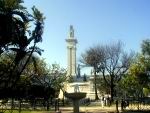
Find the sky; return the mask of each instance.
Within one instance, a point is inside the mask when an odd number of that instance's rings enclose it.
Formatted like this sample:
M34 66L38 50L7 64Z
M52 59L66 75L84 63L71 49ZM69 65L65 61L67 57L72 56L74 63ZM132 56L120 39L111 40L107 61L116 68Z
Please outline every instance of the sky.
M68 36L69 30L69 25L73 25L75 32L75 36L78 40L77 49L77 61L80 57L81 53L84 53L85 50L92 46L96 44L107 44L121 40L124 44L124 49L127 51L133 50L136 52L140 51L140 45L144 39L150 38L150 0L24 0L24 5L28 8L29 12L31 8L34 5L43 13L46 18L45 21L43 37L43 42L39 45L44 51L42 54L42 56L48 64L57 63L66 68L67 66L67 49L65 40Z

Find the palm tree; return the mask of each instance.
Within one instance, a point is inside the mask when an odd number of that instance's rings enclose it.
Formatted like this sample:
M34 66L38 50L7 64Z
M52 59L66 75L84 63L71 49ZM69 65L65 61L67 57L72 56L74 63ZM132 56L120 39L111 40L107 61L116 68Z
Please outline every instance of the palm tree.
M23 0L1 0L0 3L0 55L5 52L8 51L13 51L15 55L14 61L12 63L5 74L1 75L0 76L2 79L6 74L8 77L5 82L5 86L8 87L12 87L12 85L16 83L17 80L19 80L20 76L25 68L31 57L34 52L41 54L42 50L36 46L37 43L42 41L42 36L44 23L44 19L43 15L38 9L34 7L32 8L33 12L33 14L32 15L27 12L26 8L21 5L22 2L23 4ZM35 27L33 31L30 30L29 24L33 22L35 25ZM28 55L28 58L24 58L27 57ZM26 61L23 60L26 59Z

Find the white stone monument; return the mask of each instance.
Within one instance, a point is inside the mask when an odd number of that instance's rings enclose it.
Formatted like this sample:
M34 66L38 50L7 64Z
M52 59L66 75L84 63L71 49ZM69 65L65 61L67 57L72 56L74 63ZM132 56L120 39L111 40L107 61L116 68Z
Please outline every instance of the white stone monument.
M82 93L86 92L87 94L86 93L86 98L94 99L95 98L95 94L93 84L93 82L92 82L94 78L89 78L87 82L81 80L83 79L80 75L80 67L78 64L78 71L77 73L76 57L76 48L77 40L74 34L74 29L72 25L70 25L69 31L68 35L69 34L66 40L67 46L67 63L68 61L67 70L67 74L68 78L71 77L73 77L74 81L70 83L66 82L64 84L64 91L66 91L68 93ZM62 98L64 97L64 93L61 91L60 90L59 98L63 99Z
M75 39L74 34L74 30L72 25L70 26L69 35L67 39L66 38L67 46L67 53L68 61L67 72L67 76L71 76L76 77L76 49L77 39Z

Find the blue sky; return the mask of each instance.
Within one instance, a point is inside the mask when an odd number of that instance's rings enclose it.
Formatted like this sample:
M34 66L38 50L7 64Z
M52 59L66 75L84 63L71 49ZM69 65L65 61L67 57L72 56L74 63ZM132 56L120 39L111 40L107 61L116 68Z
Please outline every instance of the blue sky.
M66 44L65 39L67 38L70 25L73 25L75 30L75 36L78 40L77 51L77 58L79 58L82 53L91 46L98 44L104 44L114 42L120 40L125 44L124 49L128 51L131 50L140 51L140 45L143 39L150 38L150 0L24 0L24 4L29 10L34 5L42 12L43 12L46 18L44 32L43 37L43 41L40 46L44 51L41 57L45 58L47 63L51 64L55 62L59 63L62 66L67 67L67 55Z

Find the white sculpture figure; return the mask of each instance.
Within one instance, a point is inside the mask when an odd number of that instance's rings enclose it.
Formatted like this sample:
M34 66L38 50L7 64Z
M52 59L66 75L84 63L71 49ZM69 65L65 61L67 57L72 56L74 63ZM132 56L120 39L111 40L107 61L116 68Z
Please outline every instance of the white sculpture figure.
M73 38L74 36L74 30L72 25L70 25L70 37Z
M77 83L74 87L74 92L80 92L79 89L79 85Z

